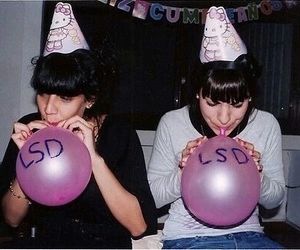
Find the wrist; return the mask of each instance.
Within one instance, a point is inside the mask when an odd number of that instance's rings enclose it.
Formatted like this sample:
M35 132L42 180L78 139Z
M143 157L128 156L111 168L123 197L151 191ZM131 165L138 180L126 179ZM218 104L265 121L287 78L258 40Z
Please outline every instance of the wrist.
M96 156L91 159L92 167L93 168L97 168L101 167L100 168L105 165L105 161L104 160L101 156L98 155Z
M13 185L15 184L12 182L10 182L9 190L12 196L16 198L17 199L23 200L27 202L30 206L31 202L24 194L21 190L18 184Z

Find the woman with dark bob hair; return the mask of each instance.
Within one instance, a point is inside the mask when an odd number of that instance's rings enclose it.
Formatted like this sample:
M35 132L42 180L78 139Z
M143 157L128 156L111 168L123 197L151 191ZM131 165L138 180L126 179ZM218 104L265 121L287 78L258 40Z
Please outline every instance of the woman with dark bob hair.
M0 193L4 221L16 231L13 239L1 246L5 248L127 248L132 248L131 238L140 238L146 235L156 233L156 217L154 201L148 184L143 154L139 140L135 130L127 122L115 115L110 114L111 99L114 83L117 79L117 69L114 65L114 57L109 55L108 51L103 49L96 52L89 49L76 49L67 53L59 53L60 48L33 61L35 66L31 84L36 93L37 113L26 115L14 124L14 131L4 156L0 172ZM92 175L86 188L76 199L64 205L58 206L45 206L30 199L22 190L16 178L16 161L18 153L28 138L37 130L43 129L49 126L56 126L70 130L81 139L87 148L91 157L92 169ZM66 10L69 5L65 4L63 14L68 13Z
M201 130L207 129L206 133L202 131L204 135L211 137L217 135L212 130L204 126L205 123L199 109L199 93L201 92L202 99L207 97L211 99L213 103L223 102L227 103L236 104L248 99L249 100L243 121L244 123L248 121L249 116L255 109L255 103L257 88L257 82L261 73L261 69L254 57L249 54L243 54L237 58L234 62L217 61L204 64L200 63L198 60L192 65L191 72L191 80L189 98L191 113L198 114L196 117L200 117L202 126ZM236 136L245 124L241 123L236 127Z
M149 163L148 178L157 209L171 203L169 215L165 222L163 232L163 248L168 249L180 248L185 249L234 249L283 248L278 243L271 240L264 234L259 219L258 204L251 214L241 222L228 226L209 225L196 217L191 213L182 199L181 186L181 176L183 168L188 168L187 160L199 144L219 134L221 130L225 131L225 135L234 139L249 152L257 166L261 182L260 197L258 203L266 209L272 209L280 206L284 198L284 181L282 157L281 134L279 124L272 114L255 108L254 104L256 85L259 74L259 69L252 57L250 57L242 43L237 40L237 35L234 31L221 33L219 42L215 32L229 27L229 22L224 26L226 12L224 8L211 7L206 20L213 19L213 30L209 24L205 28L205 37L202 42L200 54L200 59L193 68L191 74L192 91L190 102L187 106L166 113L161 119L157 129L151 158ZM238 56L232 56L234 52ZM223 39L228 43L223 43Z

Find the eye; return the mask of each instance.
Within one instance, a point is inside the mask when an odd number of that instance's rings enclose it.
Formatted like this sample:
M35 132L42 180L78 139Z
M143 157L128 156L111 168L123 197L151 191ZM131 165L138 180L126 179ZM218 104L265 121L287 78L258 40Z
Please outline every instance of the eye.
M72 101L72 97L64 96L60 96L60 100L61 99L66 102L68 102Z
M65 21L65 18L63 18L63 21Z
M219 103L218 102L214 102L211 100L206 100L207 105L211 107L214 107L218 105Z
M41 92L39 92L36 94L42 98L45 98L49 96L48 94Z
M243 106L243 102L237 102L239 103L235 103L231 104L234 108L241 108Z
M220 25L220 28L222 28L222 25Z

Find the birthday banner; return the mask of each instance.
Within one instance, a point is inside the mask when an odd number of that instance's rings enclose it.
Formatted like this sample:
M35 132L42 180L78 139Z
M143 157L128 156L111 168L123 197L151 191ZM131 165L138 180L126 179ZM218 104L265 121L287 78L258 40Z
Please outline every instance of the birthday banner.
M158 3L150 3L146 1L140 0L98 0L98 1L126 12L130 13L134 17L145 20L148 17L156 21L165 20L171 23L178 23L181 19L184 24L204 24L206 16L208 9L203 9L183 7L180 8L176 7L162 5ZM232 23L238 22L239 23L248 21L259 20L260 14L267 15L271 15L275 11L279 11L286 7L289 8L294 4L296 5L296 1L284 0L262 0L259 4L253 3L255 2L250 2L247 6L243 6L235 8L226 8L226 10L228 17Z

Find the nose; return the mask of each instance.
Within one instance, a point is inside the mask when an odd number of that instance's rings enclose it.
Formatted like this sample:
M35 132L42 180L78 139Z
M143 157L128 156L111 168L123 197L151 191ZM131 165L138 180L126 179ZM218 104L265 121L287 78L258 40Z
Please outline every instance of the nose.
M220 105L220 109L218 111L218 117L217 115L218 120L220 123L220 125L227 125L230 120L230 107L227 103L223 103Z
M52 114L57 112L57 107L58 109L57 99L55 95L49 95L49 96L46 102L45 108L45 112L47 115Z

